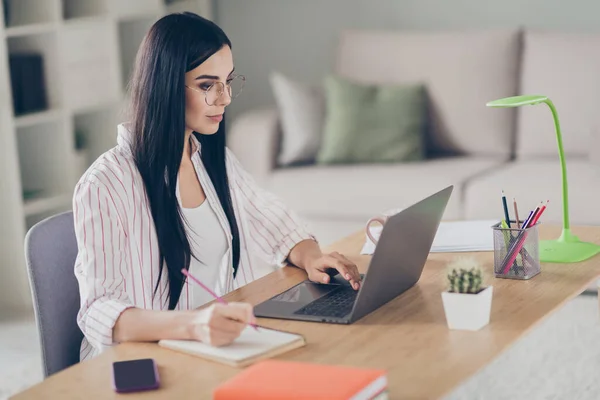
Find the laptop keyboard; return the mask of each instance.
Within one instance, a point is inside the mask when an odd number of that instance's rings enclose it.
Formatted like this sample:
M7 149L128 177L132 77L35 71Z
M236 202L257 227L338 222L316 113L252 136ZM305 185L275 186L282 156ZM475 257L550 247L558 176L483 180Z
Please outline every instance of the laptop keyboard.
M344 317L350 313L357 296L358 292L348 286L340 289L330 292L324 296L306 305L295 312L295 314L317 316L332 317L336 317L340 318Z

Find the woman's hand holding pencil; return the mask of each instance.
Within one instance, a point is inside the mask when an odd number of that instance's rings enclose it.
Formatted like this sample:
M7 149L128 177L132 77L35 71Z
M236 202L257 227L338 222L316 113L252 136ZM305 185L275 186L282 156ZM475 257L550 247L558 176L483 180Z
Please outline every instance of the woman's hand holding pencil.
M247 325L256 323L253 313L253 308L250 304L232 302L227 304L215 303L206 308L195 310L195 316L192 320L190 326L190 337L194 340L200 341L218 347L228 345L238 338Z
M248 324L258 331L252 305L246 303L226 302L209 288L191 274L186 269L182 269L182 273L194 283L200 286L215 298L218 302L208 307L196 311L196 315L190 327L190 336L193 340L197 340L215 346L223 346L232 343L241 333Z

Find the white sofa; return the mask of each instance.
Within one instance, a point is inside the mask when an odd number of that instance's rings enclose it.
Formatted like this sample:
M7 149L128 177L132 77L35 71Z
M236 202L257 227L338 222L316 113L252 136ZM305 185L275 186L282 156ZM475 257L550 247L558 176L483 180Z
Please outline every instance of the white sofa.
M281 137L278 109L253 110L237 117L229 130L228 145L260 183L279 196L305 219L322 243L326 244L362 227L368 218L386 209L407 206L451 183L455 185L455 191L445 213L444 219L502 218L500 194L503 189L510 198L516 196L523 214L542 200L551 200L543 221L560 223L562 216L560 168L551 113L545 105L508 109L492 109L485 106L489 100L520 94L546 94L554 101L560 115L568 169L571 224L600 224L600 161L600 117L600 35L511 30L504 31L438 32L396 32L348 31L341 35L333 72L356 81L383 84L390 83L425 82L428 92L431 122L427 145L434 156L422 162L392 164L280 167L276 163Z

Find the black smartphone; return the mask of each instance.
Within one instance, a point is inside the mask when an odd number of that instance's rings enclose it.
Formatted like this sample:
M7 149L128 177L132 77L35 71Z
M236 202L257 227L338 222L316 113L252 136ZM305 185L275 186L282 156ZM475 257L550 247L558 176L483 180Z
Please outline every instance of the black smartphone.
M139 391L155 389L159 388L159 378L157 365L153 359L139 359L135 360L122 361L113 363L113 382L114 390L118 393Z

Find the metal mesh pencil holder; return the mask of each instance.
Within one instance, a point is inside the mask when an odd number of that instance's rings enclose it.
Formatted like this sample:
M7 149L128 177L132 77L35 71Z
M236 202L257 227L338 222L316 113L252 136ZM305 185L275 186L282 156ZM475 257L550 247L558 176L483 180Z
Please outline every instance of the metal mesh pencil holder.
M539 257L539 247L538 224L525 229L516 228L516 222L511 221L511 228L502 228L500 223L492 226L494 239L494 270L495 276L499 278L518 279L525 280L530 279L540 273L541 269Z

